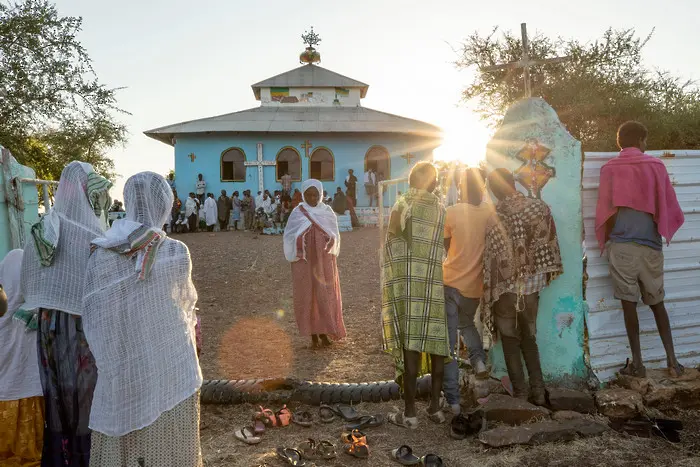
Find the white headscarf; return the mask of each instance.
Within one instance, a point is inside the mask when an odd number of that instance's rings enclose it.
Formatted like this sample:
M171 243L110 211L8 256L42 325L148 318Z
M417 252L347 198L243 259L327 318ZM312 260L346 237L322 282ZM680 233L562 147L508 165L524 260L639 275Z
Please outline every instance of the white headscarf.
M87 263L83 315L83 326L99 372L90 415L90 428L109 436L120 436L151 425L162 414L194 394L201 385L202 377L196 353L194 308L197 300L197 294L191 279L191 262L188 249L183 243L166 237L160 243L153 256L149 274L142 280L138 280L138 260L133 254L121 253L115 248L97 248ZM136 174L127 181L124 195L127 211L128 221L154 232L162 226L172 206L172 191L163 177L151 172ZM123 231L117 230L120 235L105 235L110 239L123 238Z
M285 257L288 261L293 262L297 261L297 238L305 233L312 223L301 210L302 207L319 227L331 238L332 244L327 252L330 254L337 256L340 250L340 236L338 225L337 216L330 206L323 203L323 187L321 182L315 179L308 179L302 185L302 195L304 196L307 190L312 187L316 188L319 194L318 204L314 207L310 206L305 200L296 207L291 213L286 226L284 234L284 249ZM306 258L305 251L302 256Z
M23 251L18 248L9 252L0 264L0 281L8 298L8 309L6 314L0 318L0 401L15 400L42 395L42 391L37 354L37 338L36 331L29 331L23 322L13 319L13 314L19 309L23 302L20 280Z
M44 308L54 309L73 314L79 315L82 308L82 296L86 263L90 254L90 244L93 239L103 233L104 229L99 213L91 204L88 185L91 177L97 177L103 181L102 193L111 185L92 171L92 167L88 164L74 161L67 165L62 172L53 207L32 230L39 228L42 232L26 242L22 270L21 280L26 309ZM46 250L52 251L50 260L47 264L44 260ZM43 244L39 243L38 237L43 237Z

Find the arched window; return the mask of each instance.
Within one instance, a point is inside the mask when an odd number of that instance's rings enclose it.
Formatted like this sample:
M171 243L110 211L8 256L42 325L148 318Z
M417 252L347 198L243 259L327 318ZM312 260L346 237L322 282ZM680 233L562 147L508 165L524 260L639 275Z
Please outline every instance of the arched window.
M390 156L388 150L382 146L372 146L367 152L365 156L365 172L370 168L373 168L378 177L381 175L384 178L378 178L382 180L387 180L391 179L390 166Z
M334 157L328 148L320 147L313 151L310 157L309 168L310 177L322 181L335 181L334 164Z
M301 159L297 150L292 147L285 147L277 154L276 163L276 167L277 181L281 181L282 176L286 173L289 173L293 181L301 181Z
M235 148L230 148L222 153L220 171L221 181L245 182L246 180L245 154L241 149Z

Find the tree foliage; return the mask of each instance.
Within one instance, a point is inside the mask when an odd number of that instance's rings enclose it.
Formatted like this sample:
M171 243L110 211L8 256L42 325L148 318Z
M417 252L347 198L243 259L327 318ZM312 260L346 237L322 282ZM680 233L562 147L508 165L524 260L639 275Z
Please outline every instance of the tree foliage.
M96 170L109 177L114 178L114 164L105 154L109 147L126 142L126 128L114 119L114 114L123 112L116 105L116 89L104 87L96 78L89 56L77 38L83 24L80 17L61 17L53 4L46 0L25 0L18 3L8 3L0 0L0 143L9 149L20 162L35 169L41 178L58 179L63 167L72 160L80 160L92 163Z
M700 147L700 93L693 82L679 79L666 72L649 68L642 62L642 52L652 36L639 37L634 29L624 30L608 29L599 40L585 43L573 39L551 38L540 35L530 38L530 57L536 59L570 56L569 62L533 66L530 70L533 96L541 96L556 110L561 120L573 136L581 141L585 150L600 151L616 150L615 136L618 125L628 120L637 120L646 124L650 130L649 149L679 149ZM493 72L482 71L482 67L518 61L522 53L521 38L508 32L498 36L495 28L490 35L471 34L461 45L456 66L461 69L476 68L475 78L463 91L463 100L477 100L482 117L494 124L500 122L508 107L523 96L523 69L511 69Z

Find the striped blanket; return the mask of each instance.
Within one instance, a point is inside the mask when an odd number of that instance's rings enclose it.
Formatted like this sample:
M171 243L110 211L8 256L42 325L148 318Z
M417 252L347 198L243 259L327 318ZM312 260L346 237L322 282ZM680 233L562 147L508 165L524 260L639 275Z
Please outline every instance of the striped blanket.
M396 202L391 213L392 218L400 219L401 233L389 231L384 248L382 313L383 331L383 349L395 357L398 381L403 371L403 350L410 350L423 353L422 363L419 373L423 374L429 371L429 361L428 354L449 356L450 354L444 299L442 265L444 251L443 234L445 210L435 195L422 190L411 189Z

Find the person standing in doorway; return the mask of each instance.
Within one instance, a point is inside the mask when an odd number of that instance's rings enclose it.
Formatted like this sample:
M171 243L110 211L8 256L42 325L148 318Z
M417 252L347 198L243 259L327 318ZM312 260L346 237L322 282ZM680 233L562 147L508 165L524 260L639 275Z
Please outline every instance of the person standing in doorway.
M367 171L364 174L364 181L365 191L367 196L369 200L369 207L372 207L375 194L376 182L376 178L372 167L368 167Z
M407 194L399 198L392 209L384 250L382 309L383 350L394 356L398 383L404 390L405 410L401 413L391 413L388 418L390 422L399 426L414 429L419 425L415 406L416 382L419 375L430 372L432 379L431 401L427 413L428 418L435 423L443 423L445 419L439 404L443 381L444 361L450 354L448 327L444 299L442 262L444 251L444 225L445 211L439 199L433 192L437 185L438 175L436 168L428 162L420 162L414 166L409 176L409 190Z
M202 173L198 174L198 178L196 184L196 192L198 200L200 205L203 205L205 201L205 195L207 183L206 182L203 178L203 177Z
M348 175L345 180L346 191L346 195L351 198L354 206L356 206L357 202L356 193L356 187L358 179L354 174L354 169L348 169Z
M495 215L489 221L486 231L486 240L484 252L484 290L482 316L491 331L502 340L506 366L513 388L515 397L528 400L537 405L546 405L545 390L536 336L536 323L539 301L539 292L564 272L555 224L548 205L539 199L529 198L516 190L513 174L506 169L496 169L488 176L489 185L498 202ZM529 391L525 379L522 363L524 358L529 377Z
M471 364L477 378L488 378L488 371L485 364L486 357L481 338L474 321L483 291L483 260L487 225L489 220L494 213L492 205L483 202L485 187L485 183L477 169L469 169L466 174L466 188L462 202L447 208L444 232L444 242L447 257L443 264L445 304L451 348L454 355L453 359L445 366L444 393L454 415L460 414L460 398L458 358L461 336L467 347Z
M285 172L281 179L282 190L284 194L289 195L291 195L292 185L292 178L289 172Z
M227 195L226 190L221 190L221 194L217 201L217 210L219 223L221 231L227 231L230 218L231 209L232 205L231 200Z
M190 192L188 197L185 203L185 216L187 220L188 224L188 232L196 232L199 204L196 198L194 192Z
M292 265L294 309L298 327L301 335L312 338L312 348L332 345L328 338L341 339L347 335L343 319L341 291L337 266L337 259L340 249L340 235L336 216L330 207L320 201L323 191L322 183L314 179L309 179L302 184L303 202L296 207L290 216L284 232L284 256Z
M626 329L632 354L632 362L628 361L619 373L644 378L646 373L642 358L637 307L640 296L643 303L651 308L666 354L668 371L673 378L683 374L684 369L676 357L668 314L664 304L664 261L662 236L669 244L673 236L684 223L684 216L676 196L675 190L663 162L654 157L645 154L648 131L641 123L629 121L618 128L617 143L621 151L619 156L610 160L601 168L598 203L596 213L596 234L601 251L608 250L610 271L616 298L621 301Z
M204 214L206 226L208 232L213 232L216 225L218 219L217 210L217 204L212 193L208 193L204 205Z

